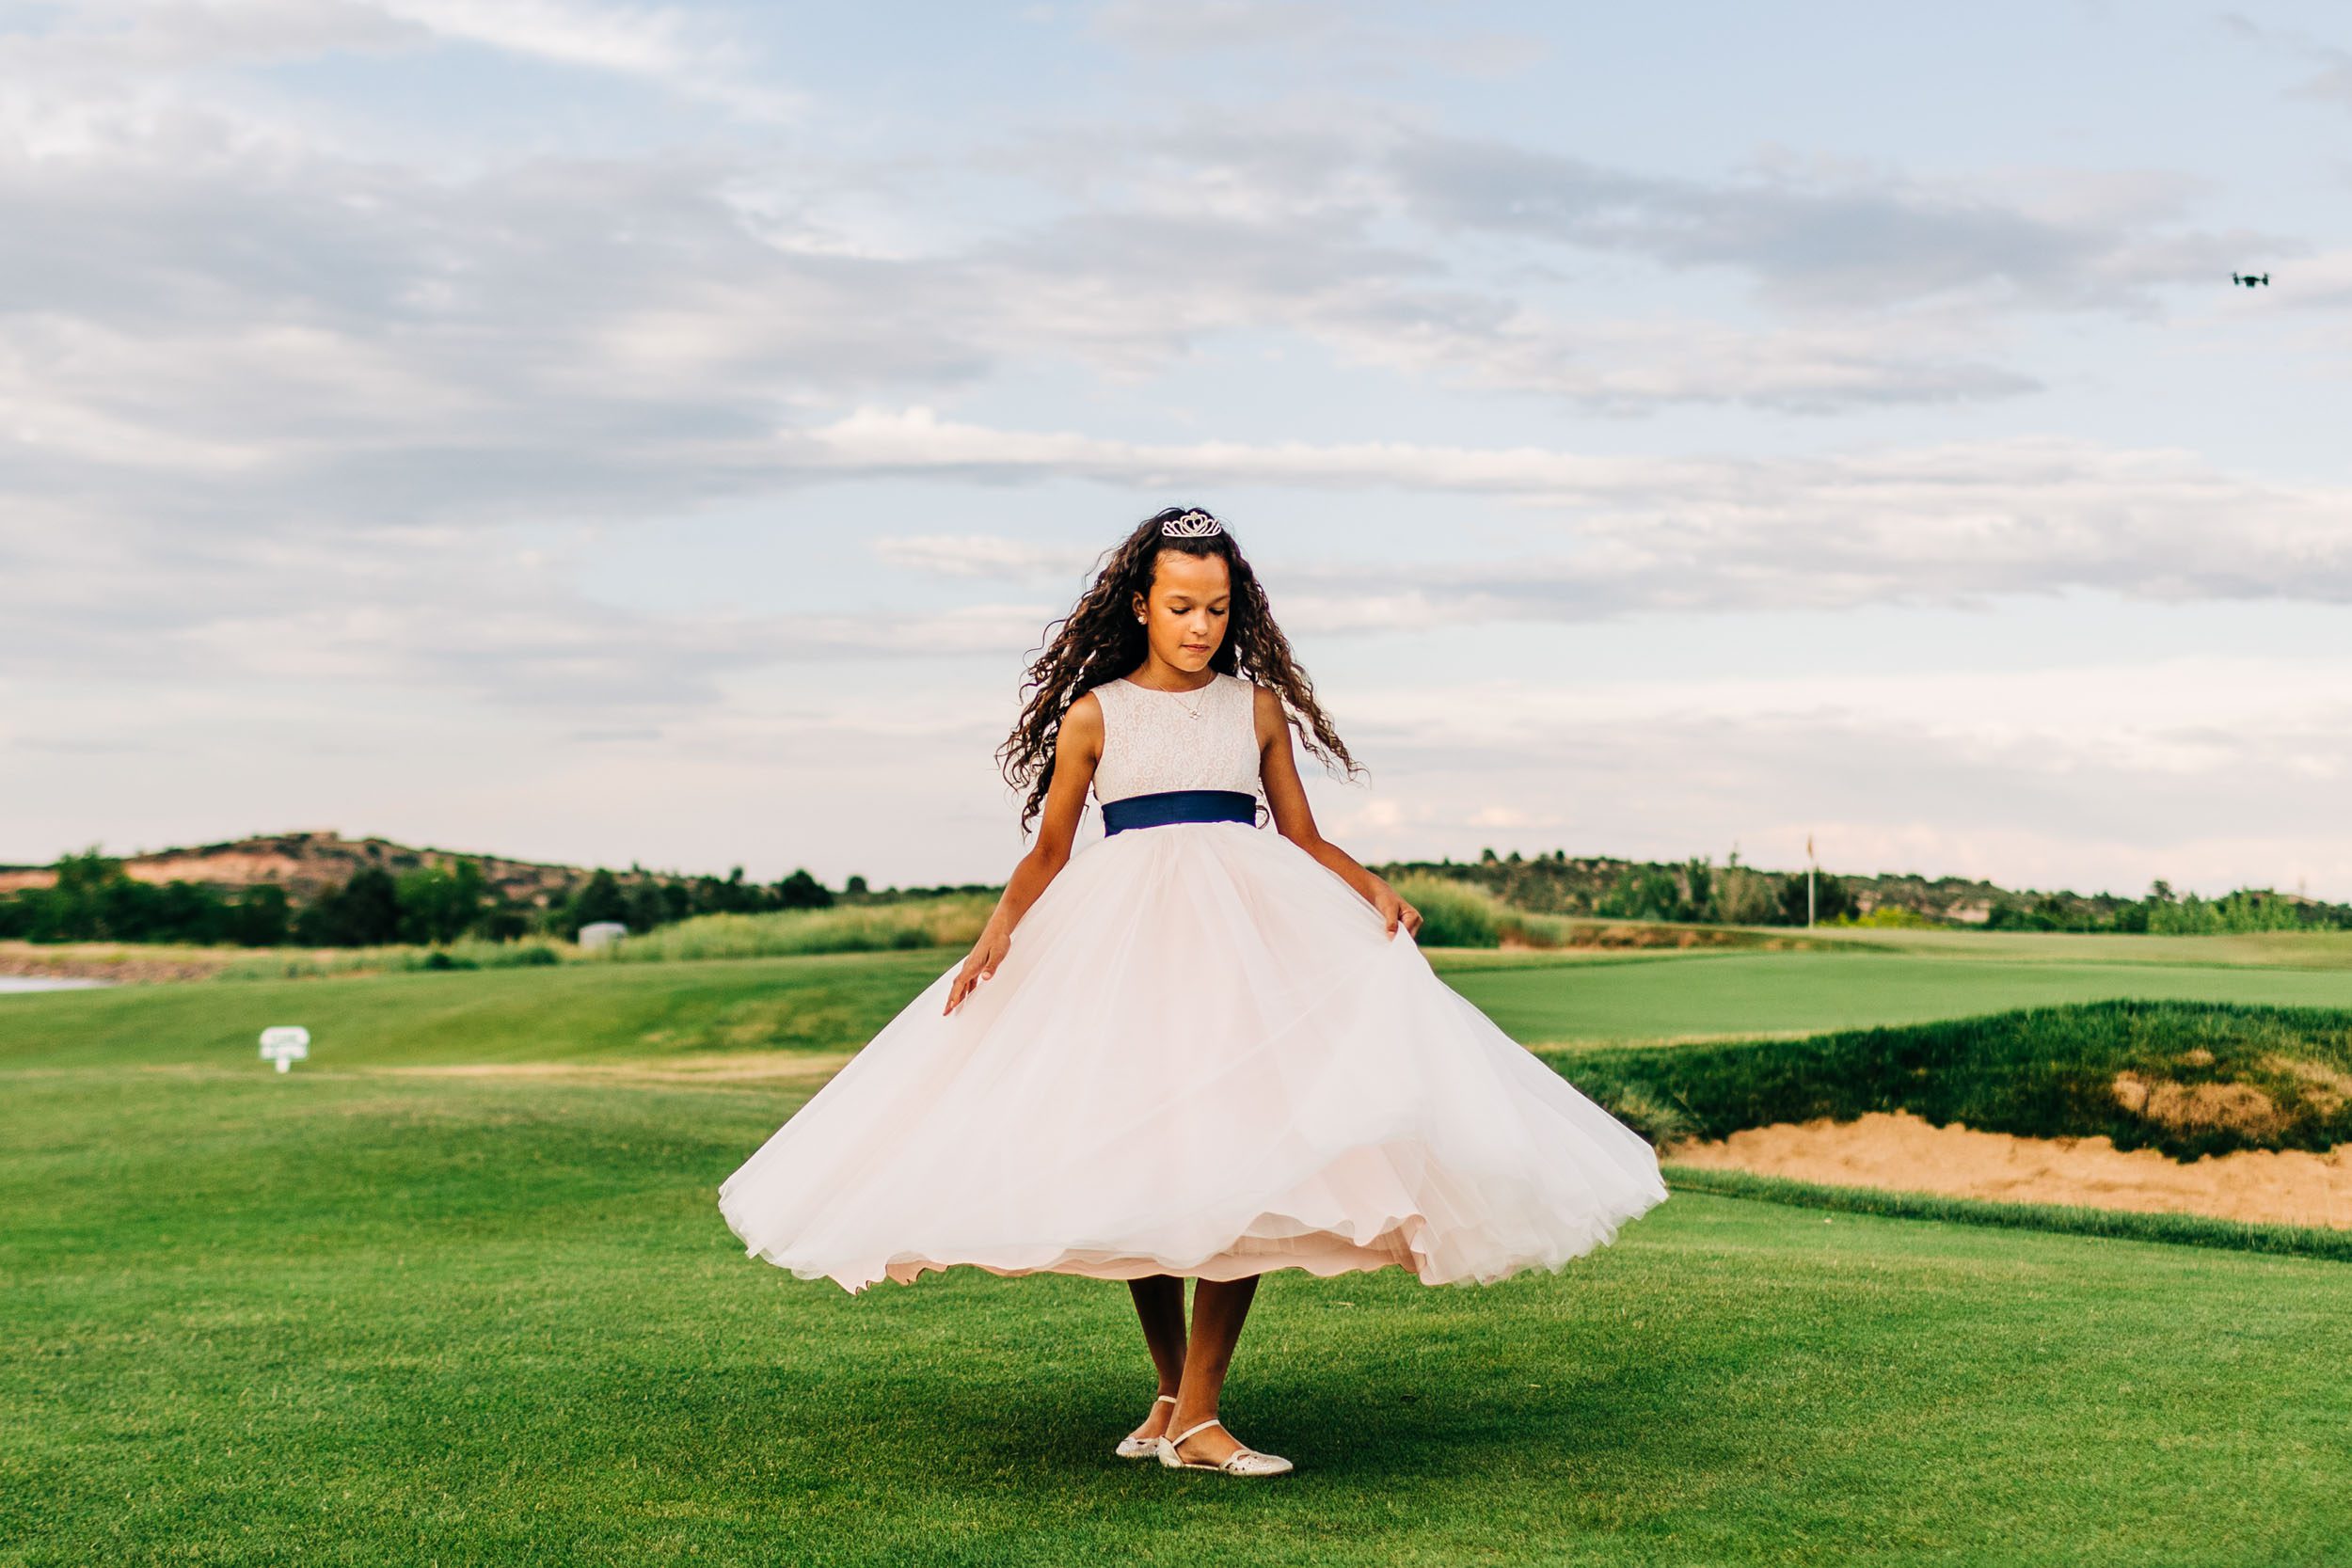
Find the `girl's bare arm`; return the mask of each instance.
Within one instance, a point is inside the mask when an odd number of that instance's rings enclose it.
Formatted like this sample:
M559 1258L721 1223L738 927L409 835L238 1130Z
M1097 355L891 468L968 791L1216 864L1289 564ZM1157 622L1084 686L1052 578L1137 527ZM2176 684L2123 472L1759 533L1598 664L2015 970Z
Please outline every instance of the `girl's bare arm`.
M1261 773L1275 829L1346 881L1385 917L1387 932L1392 936L1401 922L1408 931L1417 932L1422 920L1420 912L1396 894L1390 884L1319 834L1295 764L1291 732L1278 693L1261 685L1255 689L1257 731L1261 751Z
M944 1012L951 1013L979 982L991 976L1009 949L1010 935L1025 912L1068 862L1092 776L1103 751L1104 726L1100 702L1090 691L1074 700L1058 726L1051 778L1041 808L1036 840L1016 865L996 906L950 991Z

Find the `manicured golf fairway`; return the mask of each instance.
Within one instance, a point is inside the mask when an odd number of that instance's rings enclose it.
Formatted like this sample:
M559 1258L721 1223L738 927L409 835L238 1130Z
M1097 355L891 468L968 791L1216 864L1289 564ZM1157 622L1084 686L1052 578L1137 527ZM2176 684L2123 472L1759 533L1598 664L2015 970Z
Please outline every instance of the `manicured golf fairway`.
M2347 1288L2343 1266L2209 1250L1858 1217L1682 1194L1565 1272L1480 1289L1424 1288L1402 1274L1266 1277L1227 1396L1234 1430L1301 1466L1277 1481L1246 1481L1118 1461L1108 1448L1145 1411L1151 1381L1122 1288L1057 1275L1007 1281L968 1270L852 1295L746 1259L711 1207L713 1186L795 1101L770 1089L580 1085L368 1072L22 1069L9 1073L1 1174L0 1560L14 1563L1971 1563L2228 1564L2313 1562L2352 1535L2352 1372L2331 1350Z
M937 948L888 953L396 974L339 980L196 983L0 996L0 1067L16 1060L53 1064L238 1063L253 1056L261 1028L296 1022L310 1030L316 1065L546 1061L620 1061L767 1051L853 1052L962 953ZM2123 996L2352 1007L2352 946L2327 937L2280 943L2249 939L2116 939L1988 935L1979 949L1964 940L1824 952L1674 952L1569 956L1431 953L1437 970L1517 1039L1541 1045L1803 1033Z
M1116 1460L1110 1446L1146 1413L1152 1380L1123 1288L1063 1275L1007 1280L966 1269L854 1295L748 1259L715 1211L715 1186L814 1089L814 1082L578 1081L528 1069L851 1051L960 954L925 952L158 987L0 998L0 1564L585 1563L2042 1564L2248 1565L2332 1562L2352 1537L2352 1370L2337 1349L2352 1276L2340 1262L1844 1213L1683 1192L1565 1272L1480 1288L1426 1288L1404 1274L1265 1276L1224 1411L1243 1440L1294 1458L1296 1474L1250 1481ZM1548 1043L1808 1030L2123 994L2352 1006L2352 972L2299 947L2252 957L2191 945L2102 952L2026 942L2003 948L1632 956L1439 967L1520 1039ZM314 1057L280 1077L254 1053L261 1026L308 1024Z
M1731 953L1598 959L1574 970L1508 969L1449 975L1457 988L1509 1033L1525 1043L1572 1043L1722 1036L1753 1037L1906 1023L2033 1006L2125 997L2262 1003L2284 1006L2352 1006L2352 971L1997 958L1959 959L1900 952Z

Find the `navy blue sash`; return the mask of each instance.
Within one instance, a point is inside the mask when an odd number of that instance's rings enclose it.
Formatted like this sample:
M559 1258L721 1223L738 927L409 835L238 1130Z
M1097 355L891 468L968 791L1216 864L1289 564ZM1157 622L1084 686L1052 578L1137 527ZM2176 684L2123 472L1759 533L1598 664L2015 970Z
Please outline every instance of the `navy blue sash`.
M1130 829L1185 822L1238 821L1255 825L1255 798L1251 793L1216 789L1184 789L1141 794L1101 803L1106 836Z

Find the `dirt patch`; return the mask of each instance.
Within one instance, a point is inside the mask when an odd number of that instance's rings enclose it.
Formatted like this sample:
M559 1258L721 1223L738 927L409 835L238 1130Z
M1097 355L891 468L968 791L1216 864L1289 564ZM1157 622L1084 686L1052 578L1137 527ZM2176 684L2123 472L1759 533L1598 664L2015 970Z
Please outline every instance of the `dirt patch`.
M2056 1203L2110 1209L2196 1213L2255 1222L2352 1229L2352 1146L2340 1146L2324 1155L2301 1151L2238 1151L2181 1164L2154 1149L2118 1150L2106 1136L2041 1139L1971 1130L1957 1122L1938 1127L1909 1112L1869 1113L1849 1123L1820 1119L1743 1130L1724 1139L1687 1143L1660 1151L1668 1161L1829 1183L2009 1201Z
M2273 1071L2298 1079L2305 1085L2304 1097L2322 1116L2333 1116L2352 1095L2352 1075L2320 1063L2298 1059L2273 1053L2263 1056L2261 1065Z
M607 1063L540 1062L391 1066L340 1070L390 1075L525 1079L619 1083L634 1082L692 1084L821 1080L829 1077L852 1059L846 1053L746 1053L705 1056L670 1062L642 1060Z
M0 942L0 974L38 978L81 978L137 984L210 978L246 949L140 948L136 945L107 942L50 944L11 940Z
M1505 924L1496 944L1502 951L1518 953L1560 953L1633 949L1688 949L1702 946L1780 946L1780 941L1760 941L1750 933L1731 927L1703 928L1639 924L1570 923L1557 940L1533 940L1521 927Z
M2185 1085L2169 1080L2149 1079L2128 1069L2118 1073L2110 1085L2116 1101L2125 1109L2165 1127L2185 1132L2224 1128L2256 1139L2275 1136L2291 1119L2268 1093L2251 1085L2233 1083Z
M852 1059L846 1053L744 1053L708 1055L670 1061L468 1063L342 1067L297 1063L294 1073L307 1077L436 1077L584 1083L702 1085L822 1082ZM230 1066L215 1063L157 1063L130 1065L128 1071L209 1079L270 1079L269 1063ZM0 1078L81 1076L125 1069L120 1068L0 1069Z

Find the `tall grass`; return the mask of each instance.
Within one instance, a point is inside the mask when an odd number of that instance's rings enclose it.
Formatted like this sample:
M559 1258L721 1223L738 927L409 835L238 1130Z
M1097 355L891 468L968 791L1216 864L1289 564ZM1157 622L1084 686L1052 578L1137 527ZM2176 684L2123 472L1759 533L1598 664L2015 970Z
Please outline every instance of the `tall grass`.
M226 980L264 980L342 976L448 969L487 969L557 964L577 959L580 952L573 943L553 938L529 938L507 942L469 938L439 945L400 944L346 948L268 948L255 950L223 963L211 978Z
M1505 918L1513 912L1493 894L1472 884L1426 873L1412 873L1392 883L1399 895L1419 911L1423 921L1416 939L1423 946L1498 947Z
M840 905L821 910L712 914L693 918L581 954L583 961L635 962L750 958L968 945L976 942L996 902L994 895L969 894L876 904Z
M1523 911L1479 884L1427 872L1411 872L1391 884L1424 918L1417 939L1422 945L1472 948L1522 947L1537 949L1608 947L1719 947L1813 948L1842 944L1799 932L1774 932L1712 925L1564 915Z
M465 939L443 945L400 944L345 949L266 949L230 959L218 970L215 979L250 980L341 976L451 969L485 969L577 963L644 962L749 958L967 945L977 939L995 901L991 894L956 895L873 904L837 905L827 909L699 916L589 950L553 937L503 942Z

